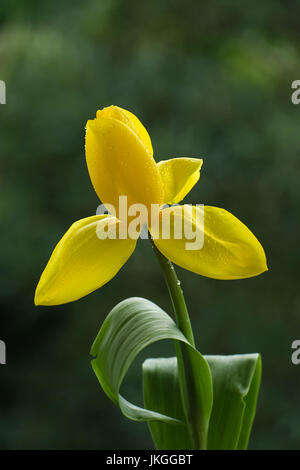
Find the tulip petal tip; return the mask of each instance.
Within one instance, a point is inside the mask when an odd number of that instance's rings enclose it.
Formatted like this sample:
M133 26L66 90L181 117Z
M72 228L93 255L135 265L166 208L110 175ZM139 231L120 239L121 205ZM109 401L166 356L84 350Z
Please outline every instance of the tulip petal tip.
M39 299L38 298L37 294L35 294L34 299L34 304L35 306L39 306L42 305Z
M34 299L34 305L37 306L42 306L43 304L42 296L40 294L38 287L37 287L35 292Z

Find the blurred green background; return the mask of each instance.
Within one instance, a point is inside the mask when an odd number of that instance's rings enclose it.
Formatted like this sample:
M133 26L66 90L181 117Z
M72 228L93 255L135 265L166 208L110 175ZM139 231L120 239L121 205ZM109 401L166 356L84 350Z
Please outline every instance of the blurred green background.
M153 445L146 425L127 421L102 392L90 366L89 349L106 315L117 302L129 296L148 297L171 314L170 302L159 269L148 242L141 240L135 253L116 278L98 291L75 303L49 308L33 306L34 288L53 248L65 231L75 220L94 214L99 203L90 182L84 158L84 130L87 119L94 117L97 109L112 104L126 108L138 115L150 132L157 160L178 156L204 157L200 181L185 201L223 207L235 214L253 230L266 250L270 270L256 279L223 282L204 278L178 268L192 320L198 348L205 354L261 353L263 360L263 381L250 449L300 449L300 367L291 364L291 342L300 337L299 250L300 161L299 128L300 107L291 104L291 81L300 78L299 20L300 2L272 0L244 3L231 0L201 2L176 0L127 2L120 0L53 1L47 0L0 0L0 79L7 83L7 105L0 105L0 133L1 293L0 338L7 343L7 366L0 366L0 449L150 449ZM136 403L141 403L141 363L143 357L173 354L173 345L161 342L153 346L136 362L124 384L123 393Z

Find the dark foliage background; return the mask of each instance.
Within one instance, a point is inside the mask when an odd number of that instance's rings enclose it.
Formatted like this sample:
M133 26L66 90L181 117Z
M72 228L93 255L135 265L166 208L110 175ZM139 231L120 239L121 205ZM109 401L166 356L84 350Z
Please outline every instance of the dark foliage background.
M90 183L84 157L84 127L87 120L95 115L96 109L113 103L129 109L139 116L151 134L157 160L178 156L204 157L204 164L200 181L186 202L201 202L226 208L246 223L260 239L268 256L269 272L255 279L222 282L203 278L178 268L189 307L198 347L205 354L227 354L259 351L263 358L263 380L256 421L250 447L254 449L300 449L300 367L291 364L291 342L300 337L299 310L299 239L300 169L299 124L300 108L291 103L291 82L299 78L300 1L254 0L249 4L228 0L201 2L176 0L127 2L120 0L53 1L47 0L0 0L0 79L7 83L7 104L0 106L0 134L1 294L0 337L7 345L7 366L0 366L0 449L132 449L153 448L147 425L128 422L102 392L89 364L89 348L105 316L118 301L130 296L141 296L149 298L171 313L170 303L156 262L146 241L141 241L133 256L115 279L95 293L75 303L53 308L34 308L33 300L35 286L54 246L73 221L94 214L99 203ZM124 386L124 394L137 403L141 403L141 358L132 369ZM145 356L173 354L172 345L160 343L150 348Z

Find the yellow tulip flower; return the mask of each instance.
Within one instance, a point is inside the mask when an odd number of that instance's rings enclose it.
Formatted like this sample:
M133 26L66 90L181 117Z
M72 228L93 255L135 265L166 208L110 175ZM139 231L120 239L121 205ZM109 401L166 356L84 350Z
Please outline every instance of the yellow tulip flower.
M105 206L112 205L115 209L115 214L96 215L79 220L72 225L55 248L37 286L35 297L35 305L58 305L76 300L99 288L113 278L131 255L135 248L137 240L129 237L120 237L100 239L97 235L97 230L116 230L118 235L121 222L120 217L120 196L126 196L129 206L142 203L150 212L152 205L161 206L160 215L170 215L171 234L175 225L183 223L186 216L195 231L199 230L198 206L189 206L187 213L183 210L185 206L179 205L162 208L166 204L179 204L199 179L202 160L191 158L176 158L156 163L153 157L153 151L150 138L146 130L137 117L130 112L115 106L111 106L98 111L95 119L87 121L86 132L86 159L91 181L98 196ZM184 233L181 239L176 238L164 239L159 228L148 226L157 247L164 256L179 266L201 275L217 279L240 279L255 276L267 270L265 253L259 241L243 223L227 211L216 207L204 206L204 243L200 250L187 250Z

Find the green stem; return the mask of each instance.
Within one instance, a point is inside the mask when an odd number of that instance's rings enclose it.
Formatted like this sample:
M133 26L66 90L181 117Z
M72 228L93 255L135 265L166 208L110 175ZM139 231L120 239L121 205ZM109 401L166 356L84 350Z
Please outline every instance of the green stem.
M182 370L182 374L179 373L180 387L183 399L185 403L185 411L188 425L195 449L206 450L206 440L203 436L203 432L199 431L199 424L197 421L197 414L193 413L193 407L195 403L195 399L193 373L191 365L189 346L175 340L175 347L178 363L178 367ZM194 338L191 324L182 289L171 261L166 258L156 247L149 233L149 237L154 252L161 268L168 288L174 312L177 325L192 346L195 346Z
M164 275L165 280L167 285L171 300L176 320L177 325L182 332L191 344L195 346L194 338L189 316L180 282L177 277L175 270L171 261L166 258L156 247L156 246L150 238L152 246L154 252L157 258Z

